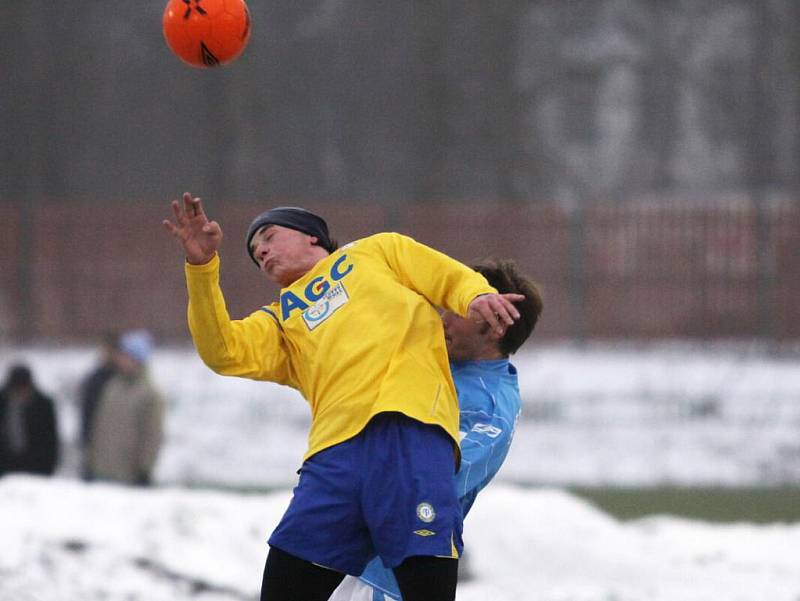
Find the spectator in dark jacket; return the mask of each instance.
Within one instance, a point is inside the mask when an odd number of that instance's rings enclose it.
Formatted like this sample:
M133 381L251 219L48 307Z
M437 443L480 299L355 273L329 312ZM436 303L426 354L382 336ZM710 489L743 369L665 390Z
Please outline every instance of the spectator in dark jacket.
M11 472L24 472L45 475L52 475L57 465L59 445L56 414L53 400L38 390L35 386L30 368L25 365L18 364L11 368L6 383L0 391L0 475Z
M115 334L108 334L104 340L100 361L86 377L80 386L80 401L81 417L80 444L82 457L81 466L81 477L88 481L93 480L95 476L90 467L88 457L89 449L95 418L101 397L107 384L116 373L115 355L118 351L119 336Z

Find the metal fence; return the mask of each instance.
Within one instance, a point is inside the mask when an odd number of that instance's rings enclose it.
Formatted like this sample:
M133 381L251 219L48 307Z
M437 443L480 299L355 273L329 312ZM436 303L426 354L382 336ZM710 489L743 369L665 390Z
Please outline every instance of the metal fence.
M546 308L536 336L540 339L762 339L783 342L800 339L800 211L796 204L778 204L761 208L749 203L734 203L712 208L661 203L631 205L593 204L576 210L557 206L467 202L394 206L342 202L307 204L327 218L335 236L342 242L389 229L406 233L465 262L488 257L510 258L542 286ZM105 333L131 327L149 327L163 342L187 340L186 303L181 251L160 225L169 208L158 203L2 203L0 217L4 233L0 241L0 327L4 344L48 341L93 342ZM233 317L242 316L274 299L278 291L258 274L244 251L243 235L250 219L265 206L254 202L207 202L208 211L224 228L222 285Z

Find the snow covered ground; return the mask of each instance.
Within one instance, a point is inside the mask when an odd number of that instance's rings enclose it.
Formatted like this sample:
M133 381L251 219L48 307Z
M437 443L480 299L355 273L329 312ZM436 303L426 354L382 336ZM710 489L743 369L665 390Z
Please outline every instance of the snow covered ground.
M796 485L800 480L800 351L773 352L751 345L700 346L678 343L642 345L560 345L534 346L513 359L519 370L524 409L510 455L499 477L507 482L553 485ZM155 476L161 484L205 484L255 488L291 486L304 449L309 418L306 402L293 390L273 384L216 376L202 364L191 348L158 350L151 364L151 373L169 400L168 437ZM29 361L42 388L58 400L64 453L60 475L75 475L74 441L77 430L76 390L81 377L90 369L97 356L92 349L63 348L59 349L0 349L0 374L15 360Z
M145 490L98 484L87 485L68 478L45 479L17 476L0 479L0 598L4 601L241 601L257 599L266 548L264 541L288 502L288 491L257 495L192 491L170 487ZM557 489L526 489L496 483L481 494L465 524L467 577L459 586L458 601L798 601L800 593L800 524L710 524L663 516L621 523L581 500Z
M497 481L481 495L465 525L467 579L459 586L458 601L710 601L800 601L800 524L711 524L666 516L621 522L558 487L568 484L667 484L796 485L800 478L800 372L797 351L774 353L755 347L729 346L701 347L677 344L623 347L558 345L535 347L517 358L525 407L511 453ZM0 479L0 601L238 601L256 598L269 534L285 507L303 449L308 418L304 401L288 388L216 376L207 370L189 348L159 350L152 363L152 374L169 399L168 438L157 468L157 488L146 490L80 482L75 479L76 388L96 357L91 348L0 349L0 373L16 360L29 362L42 388L57 399L65 456L57 477L47 479L11 475ZM198 483L251 488L275 487L275 493L248 494L187 489L181 485Z

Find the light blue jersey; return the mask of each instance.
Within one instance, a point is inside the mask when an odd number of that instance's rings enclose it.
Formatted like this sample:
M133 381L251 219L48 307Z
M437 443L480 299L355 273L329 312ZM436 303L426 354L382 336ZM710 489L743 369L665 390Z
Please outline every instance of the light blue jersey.
M501 360L457 362L450 365L460 405L461 467L456 476L456 485L464 517L470 509L478 493L488 484L498 471L508 453L521 406L516 369L506 358ZM401 600L399 588L393 574L377 558L370 562L359 580L373 588L373 601Z

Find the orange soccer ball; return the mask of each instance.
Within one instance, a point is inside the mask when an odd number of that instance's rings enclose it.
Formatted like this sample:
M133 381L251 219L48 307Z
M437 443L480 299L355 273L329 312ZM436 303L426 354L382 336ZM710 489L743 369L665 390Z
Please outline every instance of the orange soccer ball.
M208 67L223 65L232 61L242 53L250 37L250 18L248 9L244 0L169 0L164 11L162 24L164 37L171 51L185 62L193 66Z

